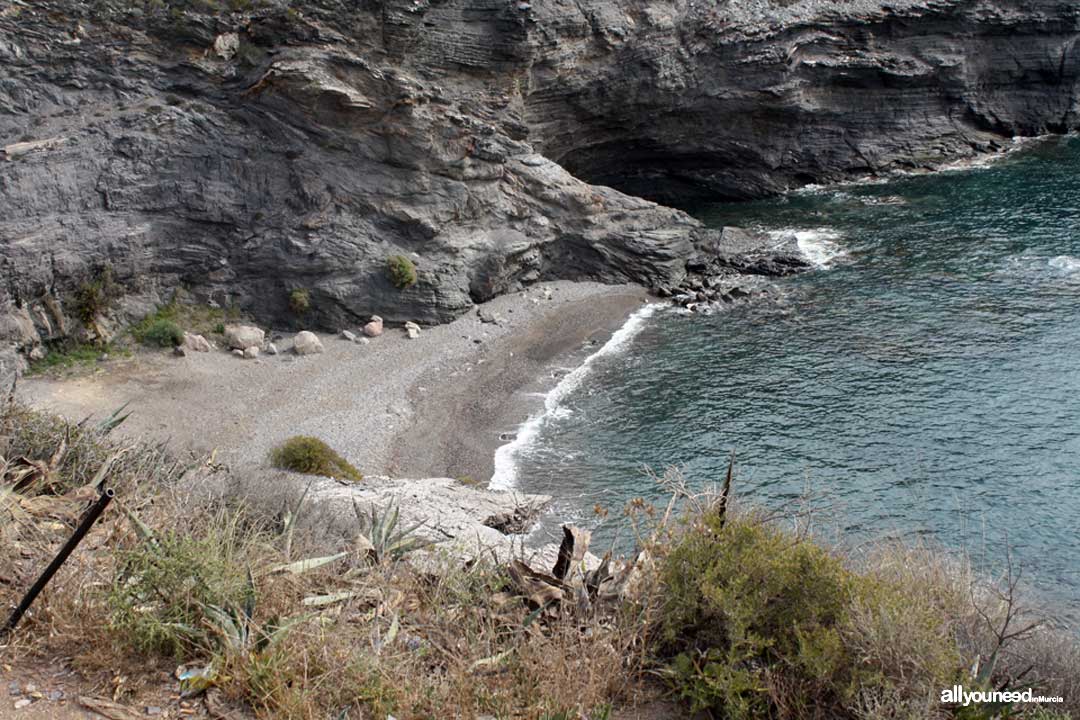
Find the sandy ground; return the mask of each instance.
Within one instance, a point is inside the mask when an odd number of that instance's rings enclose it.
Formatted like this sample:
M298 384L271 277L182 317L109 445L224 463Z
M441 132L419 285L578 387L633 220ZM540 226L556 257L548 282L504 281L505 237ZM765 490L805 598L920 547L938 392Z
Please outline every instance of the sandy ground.
M446 325L424 329L419 338L411 341L396 327L365 345L323 334L324 354L302 357L290 353L291 335L276 343L283 354L245 361L222 350L173 358L169 353L139 352L134 358L102 362L95 371L65 378L33 377L19 381L20 398L78 421L90 414L103 417L127 402L132 415L118 431L126 435L169 439L175 449L213 450L238 465L261 465L274 445L291 435L306 434L322 437L366 474L385 474L402 477L465 476L485 481L491 477L494 451L539 405L537 394L554 385L556 369L574 365L608 338L646 298L639 287L557 282L493 300L483 308L503 319L499 324L482 323L475 312Z

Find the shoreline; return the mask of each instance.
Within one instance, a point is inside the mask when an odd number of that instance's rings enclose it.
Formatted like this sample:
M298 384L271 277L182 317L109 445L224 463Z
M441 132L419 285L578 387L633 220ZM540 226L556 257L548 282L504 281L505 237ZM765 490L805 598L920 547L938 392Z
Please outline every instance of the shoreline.
M138 351L131 359L110 360L74 377L34 376L20 379L17 392L19 399L77 422L90 415L104 418L126 402L133 415L116 431L120 435L168 440L175 450L207 453L216 450L226 461L254 470L269 469L267 458L271 447L293 435L314 435L326 441L367 475L408 478L443 477L466 479L486 487L493 471L495 450L535 412L536 397L558 383L558 368L576 366L605 342L649 296L640 286L558 281L498 297L448 324L423 328L419 338L409 341L398 327L364 344L352 343L336 335L318 333L326 352L303 358L291 353L291 334L277 343L282 354L241 361L221 348L180 358L164 353ZM477 311L500 318L498 323L482 322Z
M609 293L590 295L566 303L561 311L540 316L516 333L510 333L492 345L484 360L458 376L458 382L440 382L433 372L427 374L409 390L416 413L413 423L395 438L391 474L410 477L444 474L450 477L467 478L487 488L495 472L496 450L514 439L524 425L542 409L545 396L555 388L567 370L572 372L609 340L646 301L646 292L634 287L618 286ZM484 307L495 309L498 298Z

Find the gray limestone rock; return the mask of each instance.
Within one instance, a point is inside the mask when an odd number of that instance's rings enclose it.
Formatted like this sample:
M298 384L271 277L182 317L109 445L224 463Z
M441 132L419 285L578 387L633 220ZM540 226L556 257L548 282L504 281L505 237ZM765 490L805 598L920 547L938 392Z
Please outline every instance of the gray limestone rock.
M297 326L285 289L302 277L312 303L304 324L335 329L376 313L390 322L447 322L492 297L552 278L631 282L669 291L684 282L688 264L718 235L684 212L655 203L757 197L803 185L916 168L1001 150L1012 136L1075 130L1080 124L1080 18L1074 4L1057 0L877 0L708 3L660 0L579 0L573 3L494 3L488 0L341 2L313 0L292 11L283 4L260 4L256 11L211 14L190 7L178 15L117 0L41 0L0 15L0 209L0 375L16 371L33 347L63 336L100 336L141 317L182 285L195 302L242 309L262 325ZM114 320L83 324L73 305L79 287L101 279L107 267L124 298L103 311ZM399 290L389 278L385 261L394 254L417 258L417 282ZM728 267L749 272L785 271L788 265L734 260Z

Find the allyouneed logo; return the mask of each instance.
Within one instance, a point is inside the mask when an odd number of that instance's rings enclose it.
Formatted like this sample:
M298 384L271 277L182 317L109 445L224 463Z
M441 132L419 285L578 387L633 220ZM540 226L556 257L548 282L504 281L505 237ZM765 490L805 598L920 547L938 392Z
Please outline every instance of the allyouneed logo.
M1035 695L1034 690L1030 688L1024 691L965 691L962 685L956 685L941 691L941 703L958 704L965 706L975 703L1063 703L1063 698L1059 696L1049 696Z

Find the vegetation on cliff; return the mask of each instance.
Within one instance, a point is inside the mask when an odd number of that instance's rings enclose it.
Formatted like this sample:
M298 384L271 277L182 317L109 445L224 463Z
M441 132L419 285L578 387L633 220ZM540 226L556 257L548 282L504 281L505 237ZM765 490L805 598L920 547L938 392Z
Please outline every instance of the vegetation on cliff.
M388 258L388 269L392 283L399 289L405 289L416 283L417 279L417 274L415 266L409 258L402 255L395 255Z
M886 545L858 554L842 554L818 542L803 514L781 517L736 508L723 493L692 493L675 473L661 479L674 498L665 509L635 501L625 510L639 547L634 561L587 560L580 545L548 571L516 562L462 561L410 541L410 528L395 526L393 508L358 508L356 525L344 532L329 529L301 488L264 487L254 496L233 492L234 473L211 458L176 458L160 446L116 441L109 434L123 416L75 426L9 402L0 416L0 538L11 551L0 554L0 603L13 603L62 544L101 480L118 492L114 504L49 586L4 649L8 658L64 657L93 684L112 685L118 700L180 664L182 695L214 706L245 706L264 718L387 717L610 718L629 704L671 694L716 718L996 718L1001 709L945 707L937 694L952 684L1032 687L1067 699L1060 715L1018 706L1011 717L1063 718L1080 710L1080 649L1073 638L1030 626L1019 608L1015 573L997 582L978 577L964 562L923 546ZM566 531L580 544L586 533Z

